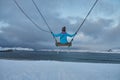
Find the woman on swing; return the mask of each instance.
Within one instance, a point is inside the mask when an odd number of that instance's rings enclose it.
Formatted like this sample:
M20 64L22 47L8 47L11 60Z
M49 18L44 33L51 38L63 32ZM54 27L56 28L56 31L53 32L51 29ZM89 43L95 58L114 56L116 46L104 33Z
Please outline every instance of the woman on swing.
M56 42L56 46L71 46L71 42L70 44L67 40L67 37L72 37L76 35L76 33L71 35L72 34L68 34L66 31L66 27L64 27L66 26L62 27L62 32L58 34L56 34L52 33L54 37L60 37L60 43Z

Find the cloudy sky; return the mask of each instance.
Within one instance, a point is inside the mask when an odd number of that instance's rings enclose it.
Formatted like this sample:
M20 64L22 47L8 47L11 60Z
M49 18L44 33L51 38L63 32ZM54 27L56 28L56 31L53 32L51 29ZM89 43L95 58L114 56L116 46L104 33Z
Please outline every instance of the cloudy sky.
M99 0L99 1L96 6L93 10L91 14L89 16L87 20L78 33L75 38L73 44L72 48L77 48L96 49L106 49L111 48L120 47L120 36L119 38L120 30L120 8L119 10L120 4L120 0ZM19 9L13 1L14 0L0 0L0 46L5 47L28 47L37 49L42 48L56 48L54 44L55 43L53 37L49 33L42 31L39 30L35 25L31 23ZM96 0L33 0L36 2L51 28L54 33L60 33L61 29L61 27L65 25L67 28L67 32L71 34L75 33L75 32L82 21L86 15L88 11L94 2ZM37 24L43 29L48 31L48 29L46 25L37 11L31 0L16 0L19 4L33 21Z

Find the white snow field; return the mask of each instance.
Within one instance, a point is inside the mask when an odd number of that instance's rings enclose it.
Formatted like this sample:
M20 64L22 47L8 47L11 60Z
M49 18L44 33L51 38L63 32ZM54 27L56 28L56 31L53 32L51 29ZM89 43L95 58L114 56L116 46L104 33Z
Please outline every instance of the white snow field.
M2 60L1 58L0 63L0 80L120 80L120 64L109 64L93 63L85 63L77 62L79 63L73 62L67 62L51 61L25 61L9 60Z

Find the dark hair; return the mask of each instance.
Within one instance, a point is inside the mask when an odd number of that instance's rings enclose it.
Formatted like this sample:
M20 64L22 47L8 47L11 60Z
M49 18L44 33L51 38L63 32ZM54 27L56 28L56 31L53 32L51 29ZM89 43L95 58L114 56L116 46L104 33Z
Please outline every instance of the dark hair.
M62 27L62 31L65 32L66 32L66 27L64 27L66 26Z

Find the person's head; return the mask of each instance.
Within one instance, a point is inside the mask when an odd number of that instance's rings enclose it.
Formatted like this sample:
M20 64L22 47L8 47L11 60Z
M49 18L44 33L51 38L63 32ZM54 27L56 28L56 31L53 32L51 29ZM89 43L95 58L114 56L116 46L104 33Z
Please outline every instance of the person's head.
M62 27L62 32L66 32L66 27L64 27L66 26Z

